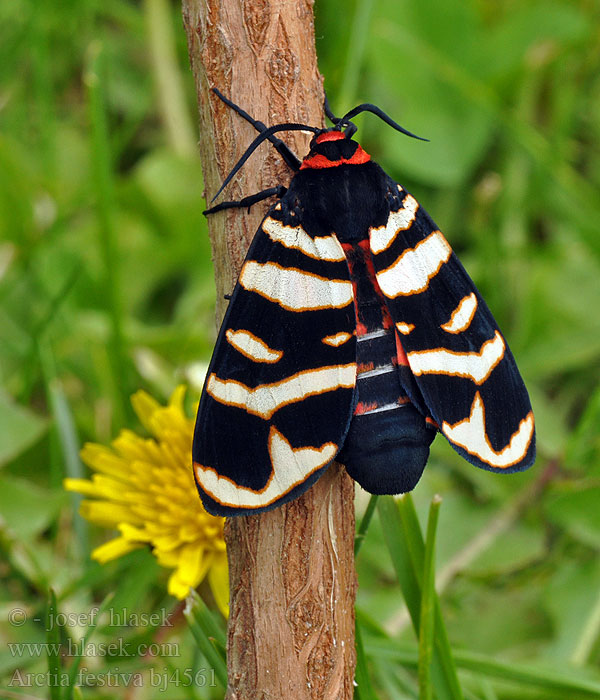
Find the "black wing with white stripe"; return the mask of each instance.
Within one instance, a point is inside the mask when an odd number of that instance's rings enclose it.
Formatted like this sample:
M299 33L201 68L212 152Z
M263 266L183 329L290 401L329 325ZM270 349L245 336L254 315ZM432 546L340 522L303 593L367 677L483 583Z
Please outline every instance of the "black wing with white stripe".
M507 344L487 306L443 235L414 198L398 185L389 196L391 213L386 224L370 229L370 244L378 283L385 297L414 379L406 383L412 402L432 416L441 431L459 453L471 463L485 469L508 472L526 469L535 461L535 438L534 421L528 394Z
M193 443L194 472L200 495L208 511L220 515L261 512L297 497L316 480L339 451L352 416L356 370L355 316L352 287L343 250L334 235L311 236L303 227L297 201L292 211L286 197L269 211L254 239L236 285L213 355L199 407Z

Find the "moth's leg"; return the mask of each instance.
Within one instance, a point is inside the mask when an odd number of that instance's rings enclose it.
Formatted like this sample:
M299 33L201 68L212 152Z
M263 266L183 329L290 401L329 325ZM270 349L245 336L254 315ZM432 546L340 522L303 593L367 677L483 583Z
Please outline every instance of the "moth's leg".
M295 171L299 170L301 162L298 158L283 141L274 136L271 136L267 139L272 143L287 165ZM260 133L267 129L266 124L254 119L247 113L237 105L227 98L216 88L212 88L213 92L226 104L247 121Z
M224 209L235 208L248 208L248 211L252 205L269 197L274 196L280 198L287 192L287 188L281 185L275 187L269 188L255 194L243 198L237 201L226 201L219 204L204 211L203 214L206 215L213 214Z

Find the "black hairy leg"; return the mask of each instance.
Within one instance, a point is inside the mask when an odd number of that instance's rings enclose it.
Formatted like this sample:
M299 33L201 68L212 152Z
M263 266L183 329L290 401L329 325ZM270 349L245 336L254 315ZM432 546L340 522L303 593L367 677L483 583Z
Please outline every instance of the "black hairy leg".
M279 184L278 186L266 189L253 195L248 196L236 201L226 201L219 204L202 212L205 215L213 214L226 209L235 208L248 208L257 203L272 196L280 198L287 192L287 188Z

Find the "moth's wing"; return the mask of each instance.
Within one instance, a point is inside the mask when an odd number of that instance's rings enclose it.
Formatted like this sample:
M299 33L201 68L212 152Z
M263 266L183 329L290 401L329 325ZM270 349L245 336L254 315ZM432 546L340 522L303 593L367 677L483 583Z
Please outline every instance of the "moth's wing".
M407 392L422 412L430 415L456 451L474 465L488 470L509 472L527 469L535 461L535 437L534 420L528 395L512 354L492 315L472 281L442 234L416 200L398 185L390 197L391 212L386 225L370 230L370 244L378 283L385 297L406 356L405 376Z
M221 516L265 511L298 496L318 478L340 449L352 416L356 375L355 317L352 287L342 247L334 236L313 237L304 230L297 214L290 215L283 201L271 209L254 238L222 324L199 405L193 444L194 474L206 510Z

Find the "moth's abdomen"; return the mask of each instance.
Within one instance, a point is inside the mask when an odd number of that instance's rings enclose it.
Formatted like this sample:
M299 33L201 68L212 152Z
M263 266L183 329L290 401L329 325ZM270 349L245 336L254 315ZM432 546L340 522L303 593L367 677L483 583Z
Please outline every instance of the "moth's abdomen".
M424 469L429 453L429 446L436 432L427 425L425 417L413 406L402 383L402 370L407 366L406 357L395 332L394 325L375 277L368 238L354 244L343 244L353 285L357 320L357 401L354 414L344 446L338 457L352 477L371 493L384 494L402 493L414 488Z

